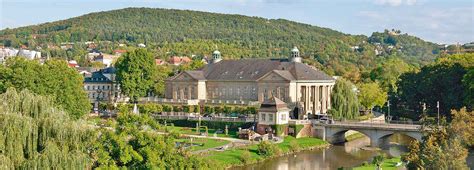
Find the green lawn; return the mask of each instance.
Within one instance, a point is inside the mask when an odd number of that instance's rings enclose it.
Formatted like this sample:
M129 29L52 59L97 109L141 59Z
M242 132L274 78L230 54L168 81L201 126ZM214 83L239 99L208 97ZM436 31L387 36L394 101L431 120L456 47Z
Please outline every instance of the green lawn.
M199 134L200 133L196 132L196 128L184 127L171 126L167 126L167 128L169 131L173 131L178 132L182 134L199 135ZM228 135L222 134L217 134L217 137L223 137L238 138L237 132L229 130ZM218 130L216 129L208 129L208 136L213 137L215 132ZM201 132L205 132L205 129L203 128L202 127Z
M239 165L243 165L242 160L241 162L240 157L247 149L250 153L251 157L251 163L257 162L266 158L258 154L257 149L257 145L255 144L242 148L237 148L231 149L224 151L215 151L211 152L207 155L207 159L215 161L222 165L224 167ZM296 140L302 150L312 147L324 146L328 143L318 138L299 138L297 139L293 137L289 136L285 137L285 141L276 145L281 149L284 154L290 152L290 145L289 145L291 141Z
M384 160L383 164L382 165L382 169L385 170L397 170L403 168L403 166L396 167L395 165L399 162L401 162L401 158L399 157L395 157L393 158ZM361 166L353 168L355 170L373 170L377 167L373 164L368 164L370 165Z
M218 139L200 138L194 138L193 141L194 144L198 144L200 146L192 146L191 151L203 150L206 149L213 148L225 145L230 143L230 141L222 140ZM176 142L184 142L189 143L192 141L188 138L184 139L177 139Z
M284 142L277 144L278 147L285 153L289 152L290 150L290 142L296 140L302 150L308 149L308 148L312 147L319 146L327 144L328 143L320 139L316 138L304 137L306 138L296 138L291 136L287 136L286 138L285 136Z

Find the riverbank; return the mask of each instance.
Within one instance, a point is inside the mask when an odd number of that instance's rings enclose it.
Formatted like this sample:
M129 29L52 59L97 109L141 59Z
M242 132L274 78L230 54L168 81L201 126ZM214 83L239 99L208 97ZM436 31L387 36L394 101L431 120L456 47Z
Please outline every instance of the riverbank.
M282 151L280 155L278 155L271 157L266 157L258 154L257 148L257 144L254 144L242 147L234 148L228 150L222 151L214 151L204 154L203 153L203 157L218 164L222 167L226 167L227 168L235 166L242 166L257 163L271 158L285 155L295 153L291 148L290 143L295 140L297 144L298 143L300 151L318 149L328 147L329 145L328 143L320 139L316 138L296 138L289 136L285 137L284 141L275 145ZM248 158L243 158L242 154L243 155L248 155Z
M386 159L384 160L381 166L381 169L386 170L395 170L402 169L405 167L402 165L397 166L398 163L401 162L401 157L392 157L394 158ZM369 162L364 165L358 166L359 167L354 167L353 170L371 170L376 169L376 165Z

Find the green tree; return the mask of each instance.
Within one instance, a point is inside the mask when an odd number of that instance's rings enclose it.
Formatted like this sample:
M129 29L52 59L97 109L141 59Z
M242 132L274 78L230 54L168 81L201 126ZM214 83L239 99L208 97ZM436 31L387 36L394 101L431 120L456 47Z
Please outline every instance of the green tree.
M375 156L372 161L372 163L376 165L377 169L381 169L380 167L382 164L385 158L385 156L381 154L376 156Z
M420 103L426 103L427 107L427 112L432 114L437 113L437 102L439 101L440 109L440 114L447 116L448 120L451 120L450 109L459 109L463 107L465 101L469 101L468 95L469 93L463 80L469 68L474 66L474 54L469 55L454 55L443 58L432 64L421 68L420 72L409 72L402 75L397 83L398 88L398 92L390 91L391 110L393 110L395 115L402 117L406 117L419 120L422 110Z
M370 76L373 81L378 81L383 89L386 93L390 89L396 91L397 89L396 83L400 75L406 72L413 70L413 68L401 59L396 57L392 57L370 72Z
M90 146L95 140L95 132L87 128L85 124L70 119L66 112L56 106L51 98L34 94L27 90L18 92L13 88L9 88L6 92L0 95L0 127L0 169L68 169L72 168L79 169L90 169L92 165L93 161L88 154L91 150Z
M447 121L442 121L442 126L438 126L435 122L428 123L424 129L425 135L422 142L415 141L410 146L410 152L402 158L405 160L410 161L409 168L441 169L467 169L466 159L468 154L467 144L472 144L472 136L474 136L474 131L472 130L474 122L473 116L474 112L467 112L465 108L458 111L452 110L453 120L450 125L445 122Z
M194 60L189 63L185 64L179 66L178 69L180 71L195 70L203 67L205 63L200 60Z
M157 67L155 76L157 76L154 79L155 82L153 92L156 96L164 97L165 93L165 80L173 73L171 68L168 66L162 65L158 65L155 67Z
M54 101L66 111L68 112L71 117L78 118L86 114L90 111L91 105L83 86L83 77L73 69L68 67L66 62L59 60L49 60L42 64L34 60L28 60L18 57L8 59L5 66L0 66L0 71L3 71L0 77L0 93L5 91L6 88L13 87L19 89L28 89L35 93L43 95L48 95L52 96Z
M133 169L208 169L216 166L211 163L191 154L186 150L179 149L175 147L175 140L178 134L160 135L145 130L148 129L156 130L161 127L152 118L145 115L121 114L117 120L117 125L114 131L102 129L98 141L95 146L94 155L97 155L97 169L108 169L121 167Z
M358 98L360 102L361 105L365 107L365 109L370 111L371 113L374 106L378 106L382 107L387 100L387 93L382 90L378 83L374 82L370 83L363 83L359 85L359 91Z
M472 109L474 109L474 67L470 68L469 68L468 72L465 74L462 80L464 86L466 90L466 96L464 100L465 105L469 108ZM0 85L1 86L1 82ZM1 87L0 88L1 90Z
M332 108L328 112L335 118L343 118L352 119L358 116L359 114L359 102L356 94L354 90L355 86L347 80L341 78L337 80L332 92L331 95Z
M133 51L128 52L118 59L116 64L117 72L117 79L120 84L122 92L130 98L132 102L138 102L139 97L143 97L147 95L147 93L151 92L155 82L156 76L156 70L154 58L151 53L144 49L137 49Z

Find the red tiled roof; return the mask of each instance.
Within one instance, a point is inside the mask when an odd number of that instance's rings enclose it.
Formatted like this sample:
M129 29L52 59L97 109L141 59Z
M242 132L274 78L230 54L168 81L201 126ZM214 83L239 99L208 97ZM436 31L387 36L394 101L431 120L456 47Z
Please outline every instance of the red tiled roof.
M121 49L117 49L112 52L117 53L124 53L128 51Z

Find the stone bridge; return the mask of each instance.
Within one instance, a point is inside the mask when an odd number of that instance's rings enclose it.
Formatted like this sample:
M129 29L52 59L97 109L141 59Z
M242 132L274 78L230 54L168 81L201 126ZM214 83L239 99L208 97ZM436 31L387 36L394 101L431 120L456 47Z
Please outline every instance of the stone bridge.
M421 141L423 135L421 131L421 125L405 124L393 124L381 123L359 122L334 122L330 124L324 123L313 123L313 128L315 128L316 136L322 139L331 143L338 143L345 142L345 133L349 130L353 130L361 133L365 135L370 138L370 145L373 147L377 147L382 142L388 139L388 137L396 133L404 134L417 140Z

